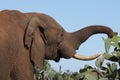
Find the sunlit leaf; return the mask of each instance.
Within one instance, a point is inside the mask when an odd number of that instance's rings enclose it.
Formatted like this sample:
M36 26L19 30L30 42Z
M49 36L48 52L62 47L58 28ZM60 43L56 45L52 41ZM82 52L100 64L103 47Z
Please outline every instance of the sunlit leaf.
M91 72L86 72L85 74L85 78L88 80L98 80L98 76L97 73Z
M105 59L109 60L112 56L113 58L113 55L105 53L103 55Z
M120 40L120 36L115 36L110 40L116 43L118 43Z
M116 51L112 52L112 54L116 57L120 58L120 51Z
M106 39L103 38L103 39L105 43L105 47L106 53L108 53L111 45L111 39L108 38Z
M114 36L117 36L118 34L118 32L114 32Z
M98 80L110 80L107 78L101 78Z
M117 64L113 63L112 62L111 70L113 71L117 70Z
M62 76L62 74L61 76L58 72L55 76L55 80L64 80Z
M102 57L104 56L100 57L96 60L95 65L100 68L102 65L104 61L104 57Z
M108 60L117 62L118 60L118 58L112 54L108 54L106 53L102 56L104 56L104 58Z

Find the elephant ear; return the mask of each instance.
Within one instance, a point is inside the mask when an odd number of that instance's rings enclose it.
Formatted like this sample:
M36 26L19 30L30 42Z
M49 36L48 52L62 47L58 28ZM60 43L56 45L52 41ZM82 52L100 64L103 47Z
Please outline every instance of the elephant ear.
M42 21L38 18L40 17L32 17L29 22L27 27L26 30L24 38L24 43L25 45L29 50L31 61L33 62L34 66L39 67L37 68L43 69L44 67L44 61L45 47L45 43L44 39L45 41L44 34L44 29L42 23Z

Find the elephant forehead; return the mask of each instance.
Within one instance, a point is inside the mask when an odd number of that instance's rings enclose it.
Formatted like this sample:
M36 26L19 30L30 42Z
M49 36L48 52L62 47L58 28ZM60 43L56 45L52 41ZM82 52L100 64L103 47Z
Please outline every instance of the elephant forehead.
M51 28L52 29L47 30L46 34L48 34L46 36L47 38L52 40L53 39L58 40L58 37L59 39L61 34L62 34L60 30L55 29Z

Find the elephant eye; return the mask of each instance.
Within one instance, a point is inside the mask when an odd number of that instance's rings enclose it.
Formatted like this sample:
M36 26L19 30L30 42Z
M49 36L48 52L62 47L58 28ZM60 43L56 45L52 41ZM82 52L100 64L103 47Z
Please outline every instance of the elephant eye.
M61 34L61 37L63 37L63 31Z
M58 42L61 42L63 37L63 31L60 31L58 38Z
M61 30L60 33L60 37L63 37L63 30Z

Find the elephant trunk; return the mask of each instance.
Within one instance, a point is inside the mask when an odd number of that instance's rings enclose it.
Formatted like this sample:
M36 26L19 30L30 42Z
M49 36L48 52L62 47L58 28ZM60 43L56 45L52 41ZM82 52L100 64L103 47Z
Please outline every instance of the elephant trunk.
M91 25L93 26L89 26L79 30L75 32L71 33L76 41L76 43L80 45L82 43L86 41L91 35L100 33L104 33L108 35L108 37L112 38L114 34L114 32L112 31L113 30L108 27L99 25Z
M79 47L81 43L85 42L91 35L100 33L104 33L108 35L108 37L112 38L114 34L114 32L112 31L113 30L105 26L96 25L90 26L84 28L70 34L73 36L74 40L73 45L74 43L74 48L75 46L77 50L78 48ZM91 60L96 58L100 56L101 54L102 53L95 54L97 55L89 56L83 56L76 53L77 54L74 54L73 58L75 58L81 60Z

